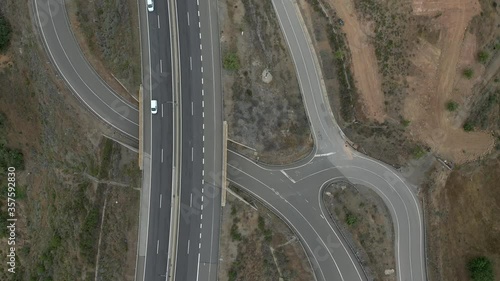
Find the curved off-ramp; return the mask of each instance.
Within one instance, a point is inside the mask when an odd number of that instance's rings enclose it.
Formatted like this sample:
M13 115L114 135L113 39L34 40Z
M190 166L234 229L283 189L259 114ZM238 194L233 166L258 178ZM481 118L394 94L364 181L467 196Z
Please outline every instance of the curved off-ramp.
M114 93L112 89L103 81L85 58L70 28L66 10L64 0L34 0L34 4L35 20L39 29L41 37L52 62L68 86L77 97L95 114L101 119L131 139L137 142L139 133L138 128L139 117L137 106L129 103Z
M230 181L242 187L265 203L292 226L301 239L309 253L316 276L319 280L366 280L364 273L351 249L325 214L321 197L322 187L331 180L343 178L357 184L365 185L379 194L386 204L391 213L395 234L396 273L399 280L426 281L424 242L424 233L421 207L416 192L416 188L410 184L393 168L358 152L346 145L345 137L336 123L328 103L317 57L312 49L310 39L302 23L301 16L293 0L273 0L273 4L296 67L296 71L316 146L315 153L306 160L290 166L282 167L259 165L235 152L228 153Z

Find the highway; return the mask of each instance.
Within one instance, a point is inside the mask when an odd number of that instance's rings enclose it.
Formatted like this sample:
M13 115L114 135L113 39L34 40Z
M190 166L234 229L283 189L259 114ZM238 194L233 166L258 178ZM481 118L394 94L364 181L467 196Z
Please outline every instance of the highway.
M179 237L175 253L175 278L179 280L217 280L217 270L220 211L222 111L222 92L220 84L220 61L216 1L178 1L175 11L169 10L169 1L155 1L155 12L148 13L140 0L141 30L144 91L144 169L140 235L138 254L138 280L165 280L167 271L171 225L171 202L180 199L180 216L178 228L172 233ZM266 204L287 222L298 235L307 251L317 280L367 280L355 256L333 224L326 216L321 197L321 189L330 181L344 177L355 183L366 185L376 191L386 203L391 213L396 233L396 272L399 280L425 280L425 263L422 212L415 190L397 171L346 146L343 134L336 124L329 106L316 57L312 50L307 33L301 25L301 18L292 0L272 0L294 61L304 102L315 142L314 153L297 163L283 167L269 167L258 164L232 151L228 155L229 179ZM117 96L97 74L85 59L69 27L63 0L34 0L34 9L39 33L52 63L70 89L95 115L114 128L136 145L138 138L138 112L136 107ZM174 57L177 62L172 65L171 26L171 12L176 12L176 23L179 55ZM149 102L151 98L159 100L160 107L157 115L149 115ZM174 197L178 181L180 185L180 198Z

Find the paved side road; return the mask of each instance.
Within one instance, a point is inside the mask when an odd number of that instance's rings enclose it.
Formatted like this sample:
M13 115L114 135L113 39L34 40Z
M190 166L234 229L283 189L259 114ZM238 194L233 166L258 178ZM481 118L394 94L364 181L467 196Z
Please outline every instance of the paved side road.
M305 106L310 121L315 142L314 153L307 159L286 167L268 167L256 164L234 152L229 153L229 178L268 205L294 229L307 248L317 279L322 280L366 280L367 278L356 257L336 228L327 217L321 198L323 188L328 182L336 179L345 178L354 183L362 184L376 191L388 206L394 223L396 242L396 273L399 280L408 280L417 281L426 280L422 212L415 190L400 174L389 166L363 155L347 146L344 139L344 135L336 123L328 103L319 63L294 0L273 0L273 5L294 61Z

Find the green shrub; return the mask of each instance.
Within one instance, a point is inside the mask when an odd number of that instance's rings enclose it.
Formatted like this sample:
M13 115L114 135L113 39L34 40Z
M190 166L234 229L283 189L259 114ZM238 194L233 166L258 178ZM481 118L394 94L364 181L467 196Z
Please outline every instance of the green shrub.
M457 108L458 110L458 103L457 103L453 101L449 101L448 103L447 101L446 108L447 110L451 112L456 110Z
M335 59L340 60L342 60L344 57L344 52L341 50L339 50L335 52L334 55Z
M477 257L471 260L470 260L468 264L468 268L470 276L473 281L492 281L494 280L494 276L492 264L490 260L488 258L484 257Z
M422 147L418 146L413 150L412 154L415 159L419 159L425 155L426 153L426 152Z
M464 123L463 127L464 131L468 132L473 131L474 128L472 124L468 122L467 122L465 123Z
M0 51L6 50L10 42L12 30L10 25L6 18L2 15L0 13Z
M409 120L404 119L402 120L401 121L401 125L405 126L403 127L408 127L410 125L411 121Z
M484 51L480 51L477 56L479 62L484 64L488 61L489 57L489 53L488 52L483 50Z
M350 226L354 225L358 221L358 217L350 213L347 213L346 216L346 223Z
M228 70L235 71L233 70L238 70L240 67L240 62L238 57L236 53L231 52L226 54L223 60L223 67Z
M235 224L233 224L231 228L230 233L232 240L236 241L240 241L242 240L242 236L240 232L239 231L238 226Z
M467 68L463 70L463 76L467 78L467 79L471 79L473 77L474 73L472 69L471 68Z

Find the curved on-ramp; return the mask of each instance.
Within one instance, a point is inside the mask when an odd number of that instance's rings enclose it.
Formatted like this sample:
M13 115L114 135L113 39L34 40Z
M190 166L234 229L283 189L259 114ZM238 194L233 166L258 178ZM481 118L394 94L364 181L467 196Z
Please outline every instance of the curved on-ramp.
M138 140L138 124L139 114L136 106L129 103L114 93L112 89L103 81L85 58L70 28L66 10L64 0L35 0L34 5L35 19L48 54L55 67L74 94L95 114L101 119L128 137L136 141Z

